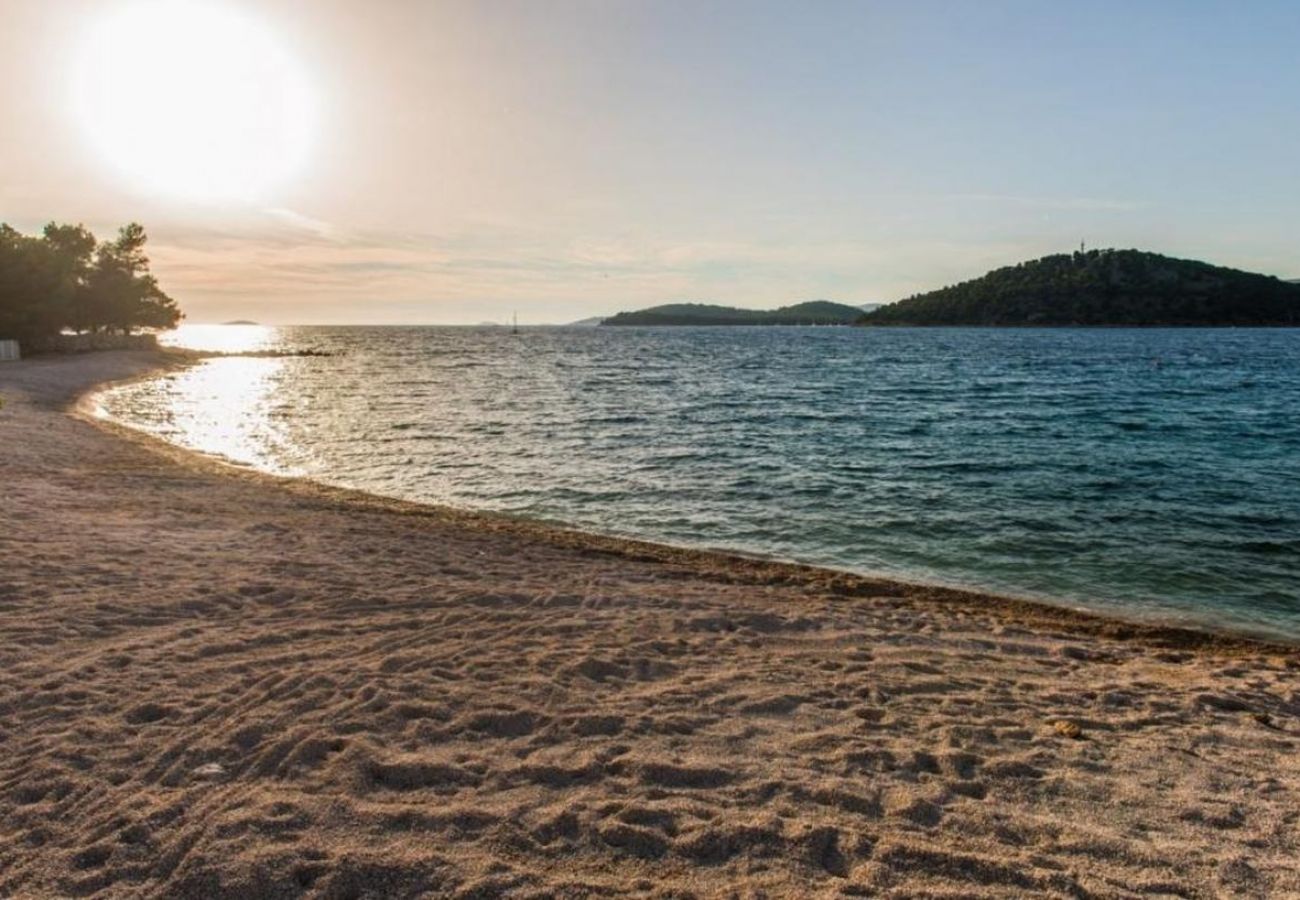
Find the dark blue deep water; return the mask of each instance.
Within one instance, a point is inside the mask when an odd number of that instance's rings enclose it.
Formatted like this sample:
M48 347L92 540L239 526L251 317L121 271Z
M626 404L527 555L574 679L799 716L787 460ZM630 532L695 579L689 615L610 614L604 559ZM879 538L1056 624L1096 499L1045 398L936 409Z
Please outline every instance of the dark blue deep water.
M187 445L249 464L389 495L543 518L601 532L755 553L861 571L1043 597L1095 609L1300 637L1300 330L1172 329L881 329L803 328L624 329L368 328L193 329L180 342L236 341L269 349L322 349L337 356L221 359L103 396L106 413Z

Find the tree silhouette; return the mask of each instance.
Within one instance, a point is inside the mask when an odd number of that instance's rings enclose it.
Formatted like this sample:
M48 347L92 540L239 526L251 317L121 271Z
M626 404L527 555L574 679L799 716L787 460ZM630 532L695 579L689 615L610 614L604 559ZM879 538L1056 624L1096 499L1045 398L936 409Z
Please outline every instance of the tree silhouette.
M0 225L0 336L35 342L68 329L79 333L113 331L128 334L137 329L162 329L174 327L182 316L174 300L163 291L149 269L149 261L144 250L148 238L143 227L135 222L122 227L114 241L99 242L84 226L49 223L38 238L24 235L7 225Z

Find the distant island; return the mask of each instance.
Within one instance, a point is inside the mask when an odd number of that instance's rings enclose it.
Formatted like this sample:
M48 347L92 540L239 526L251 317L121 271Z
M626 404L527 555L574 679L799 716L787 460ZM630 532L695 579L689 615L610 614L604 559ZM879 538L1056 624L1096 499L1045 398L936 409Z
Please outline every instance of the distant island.
M1071 326L1300 326L1300 285L1274 277L1141 251L1108 249L1053 255L993 271L980 278L905 299L859 316L858 325Z
M260 324L254 321L242 319L235 319L237 320L232 320L221 323L222 325L229 326L254 326Z
M860 308L843 304L820 300L806 302L770 310L755 310L697 303L668 304L630 312L623 312L604 319L601 324L607 326L707 326L730 325L762 326L781 325L847 325L855 323L864 315Z

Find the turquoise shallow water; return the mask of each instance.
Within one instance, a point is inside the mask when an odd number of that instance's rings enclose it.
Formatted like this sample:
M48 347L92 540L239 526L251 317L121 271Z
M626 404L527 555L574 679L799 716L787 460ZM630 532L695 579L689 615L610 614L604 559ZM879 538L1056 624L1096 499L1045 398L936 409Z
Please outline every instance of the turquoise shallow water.
M189 371L110 391L101 400L105 413L192 447L243 463L406 498L535 516L593 530L1039 597L1140 617L1193 622L1300 638L1300 330L874 329L806 328L618 329L359 328L191 329L181 343L334 351L340 356L217 359Z

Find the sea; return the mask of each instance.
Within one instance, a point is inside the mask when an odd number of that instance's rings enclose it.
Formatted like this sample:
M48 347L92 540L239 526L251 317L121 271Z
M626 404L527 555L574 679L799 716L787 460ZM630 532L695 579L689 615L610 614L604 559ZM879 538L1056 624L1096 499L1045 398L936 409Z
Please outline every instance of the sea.
M107 390L97 397L100 414L235 464L411 500L538 519L601 533L807 563L912 581L973 588L1140 619L1300 640L1300 329L1127 329L747 327L724 328L504 327L285 327L185 325L167 339L180 346L257 354L211 358L191 368Z

